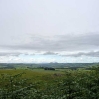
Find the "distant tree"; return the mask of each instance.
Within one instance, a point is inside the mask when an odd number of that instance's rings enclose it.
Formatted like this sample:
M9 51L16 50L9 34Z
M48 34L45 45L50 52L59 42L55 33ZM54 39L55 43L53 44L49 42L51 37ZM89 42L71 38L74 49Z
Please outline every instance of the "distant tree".
M55 68L49 67L45 67L44 70L55 70Z

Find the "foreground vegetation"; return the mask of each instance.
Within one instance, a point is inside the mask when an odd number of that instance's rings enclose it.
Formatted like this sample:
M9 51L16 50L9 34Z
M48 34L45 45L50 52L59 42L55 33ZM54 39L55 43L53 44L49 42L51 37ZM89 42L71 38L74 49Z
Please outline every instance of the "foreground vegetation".
M32 70L25 70L21 69L13 70L0 70L0 99L99 99L99 66L92 68L92 70L61 70L49 71L45 71L41 69L37 70L38 69Z

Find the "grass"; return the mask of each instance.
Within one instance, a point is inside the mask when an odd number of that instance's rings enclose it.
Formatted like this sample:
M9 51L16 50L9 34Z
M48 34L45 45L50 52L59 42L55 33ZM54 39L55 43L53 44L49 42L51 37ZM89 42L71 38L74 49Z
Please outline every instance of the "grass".
M58 76L63 74L63 72L59 70L57 71L58 70L54 71L50 70L38 69L29 70L28 68L27 70L21 69L12 70L8 69L10 70L0 70L0 75L3 74L5 74L12 75L12 76L23 72L24 74L23 73L22 78L29 79L31 79L31 81L35 81L33 80L37 81L41 81L39 80L46 81L50 81L50 79L57 79L60 77ZM55 76L55 74L56 74L56 75ZM57 75L58 74L60 75Z
M0 70L0 91L1 94L0 99L99 99L99 90L98 92L99 86L99 68L97 68L94 70L71 70L61 69L57 69L54 71L49 70L37 69L36 68L32 70L31 69L27 69L5 70Z

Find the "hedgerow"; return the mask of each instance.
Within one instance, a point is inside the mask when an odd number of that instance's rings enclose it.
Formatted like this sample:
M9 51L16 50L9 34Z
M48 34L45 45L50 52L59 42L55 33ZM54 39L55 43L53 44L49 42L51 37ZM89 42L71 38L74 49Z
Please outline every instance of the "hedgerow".
M35 80L29 81L32 79L28 79L22 78L22 75L24 75L24 73L20 73L15 75L1 74L0 81L0 99L99 99L99 68L97 67L87 72L77 71L78 70L72 71L66 71L63 78L61 77L63 76L58 77L61 79L58 79L54 78L52 82L40 81L42 80L38 81L35 82ZM50 80L52 80L51 77L50 78L49 76ZM48 78L48 75L47 76Z

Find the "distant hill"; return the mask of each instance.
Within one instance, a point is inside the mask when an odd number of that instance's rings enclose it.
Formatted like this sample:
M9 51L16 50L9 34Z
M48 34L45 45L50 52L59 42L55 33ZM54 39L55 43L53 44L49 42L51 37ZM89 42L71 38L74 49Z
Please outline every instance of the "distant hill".
M13 67L31 67L35 68L38 67L42 68L43 67L48 67L61 68L74 67L87 67L99 65L99 63L0 63L0 67L10 67L8 68Z

